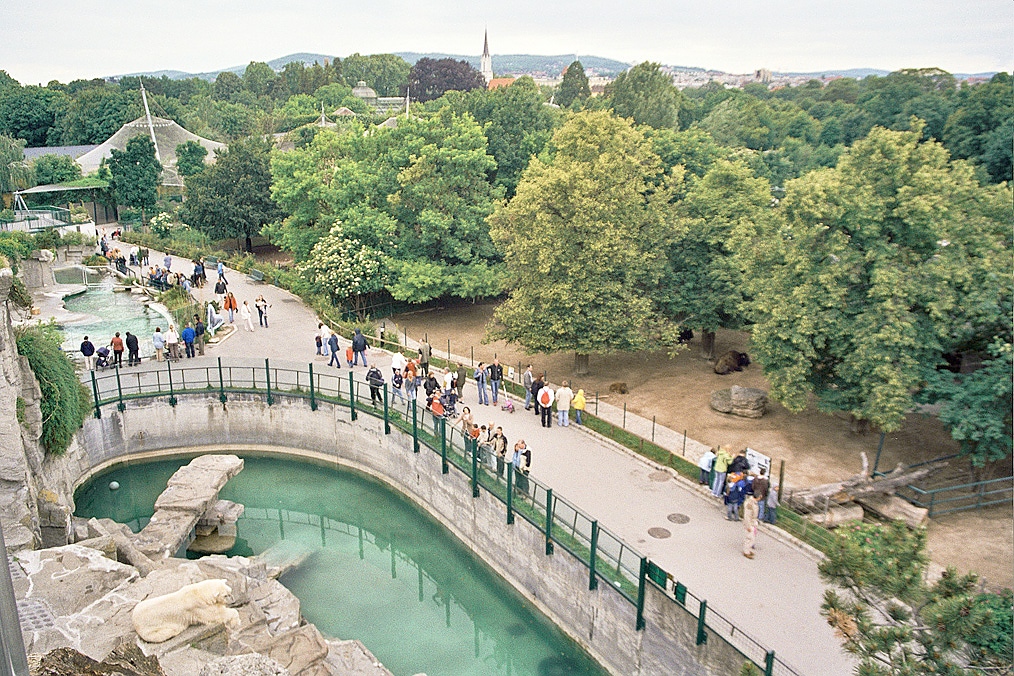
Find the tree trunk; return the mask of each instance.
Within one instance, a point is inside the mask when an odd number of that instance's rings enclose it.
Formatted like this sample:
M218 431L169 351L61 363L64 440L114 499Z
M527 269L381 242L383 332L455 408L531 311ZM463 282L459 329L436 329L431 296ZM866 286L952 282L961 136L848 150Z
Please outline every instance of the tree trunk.
M251 254L253 253L252 246L252 239L248 234L245 239L245 244L246 252Z
M703 330L701 340L702 352L704 357L710 360L715 359L715 345L716 333L713 331Z
M589 372L589 354L575 353L575 373L578 375L587 375Z
M870 430L870 422L871 421L859 418L852 414L850 417L850 433L857 435L866 435Z

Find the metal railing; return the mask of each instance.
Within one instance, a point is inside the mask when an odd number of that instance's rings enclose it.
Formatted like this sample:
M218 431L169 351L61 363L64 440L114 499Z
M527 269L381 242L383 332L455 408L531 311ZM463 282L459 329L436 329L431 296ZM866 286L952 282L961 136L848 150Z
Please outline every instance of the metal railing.
M448 420L419 407L417 400L392 399L387 384L373 392L367 382L356 380L353 373L315 370L312 363L305 369L274 365L267 358L262 365L227 363L221 359L201 366L174 366L167 361L164 368L96 373L91 371L86 382L93 395L93 414L101 419L103 407L113 405L123 412L129 400L166 397L166 402L174 408L184 394L216 394L223 404L235 393L264 395L267 406L273 405L279 395L309 400L312 411L323 401L348 408L352 422L362 413L384 420L385 434L396 428L411 436L414 453L424 448L441 456L440 471L446 475L453 469L469 478L473 497L478 497L483 489L505 505L507 525L519 516L545 534L545 552L550 556L558 547L581 562L589 570L589 589L595 589L602 580L636 607L636 629L643 630L646 585L654 585L698 618L698 645L707 641L706 628L721 637L747 660L754 662L767 675L799 676L797 672L741 630L674 581L671 576L607 528L535 478L516 471L508 456L503 463L503 472L499 472L496 457L448 424ZM685 603L688 597L698 602L696 607Z

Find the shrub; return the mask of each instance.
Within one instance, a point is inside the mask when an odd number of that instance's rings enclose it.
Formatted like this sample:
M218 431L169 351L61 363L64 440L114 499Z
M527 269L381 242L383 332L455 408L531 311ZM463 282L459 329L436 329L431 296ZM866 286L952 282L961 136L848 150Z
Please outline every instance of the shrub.
M65 452L77 430L81 427L89 409L89 395L78 379L74 367L69 358L60 348L60 337L53 325L38 325L29 327L19 327L16 331L17 352L26 357L40 386L41 392L42 433L41 442L48 453L59 455Z
M108 263L108 259L98 254L94 254L89 256L83 260L83 265L88 266L106 266Z

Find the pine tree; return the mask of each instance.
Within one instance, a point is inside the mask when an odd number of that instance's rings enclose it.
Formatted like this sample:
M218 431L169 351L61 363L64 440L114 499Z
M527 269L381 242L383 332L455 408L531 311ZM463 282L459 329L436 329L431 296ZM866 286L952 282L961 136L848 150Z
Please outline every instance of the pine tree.
M564 73L560 88L557 94L556 101L561 107L570 107L573 102L578 99L583 100L590 97L590 90L587 77L584 71L582 64L576 60L568 66Z

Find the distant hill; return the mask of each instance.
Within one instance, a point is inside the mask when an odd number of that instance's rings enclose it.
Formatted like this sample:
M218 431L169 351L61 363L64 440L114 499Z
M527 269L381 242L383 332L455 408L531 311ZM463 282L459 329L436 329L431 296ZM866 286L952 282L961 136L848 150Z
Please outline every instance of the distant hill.
M502 55L492 54L493 71L497 74L559 76L566 67L575 60L575 55L571 54L550 56L521 54L512 54ZM577 56L586 72L590 71L597 75L615 75L628 69L631 64L597 56ZM411 64L424 57L434 59L451 58L457 60L463 60L478 69L480 65L480 56L457 55L441 53L427 53L401 52L396 54Z
M852 68L854 69L836 70L830 70L810 72L780 72L777 74L794 77L810 77L818 79L827 76L837 76L856 79L861 79L873 75L880 77L888 75L891 71L868 68Z
M123 77L140 76L159 78L164 75L175 80L181 80L195 77L211 81L215 79L220 72L233 72L239 75L243 74L248 64L235 66L206 72L194 73L175 70L164 70L132 73L112 76L108 79L118 79ZM307 53L296 53L271 60L265 63L275 71L280 71L285 65L291 62L301 62L305 65L311 65L315 62L323 63L325 59L332 60L335 56Z

